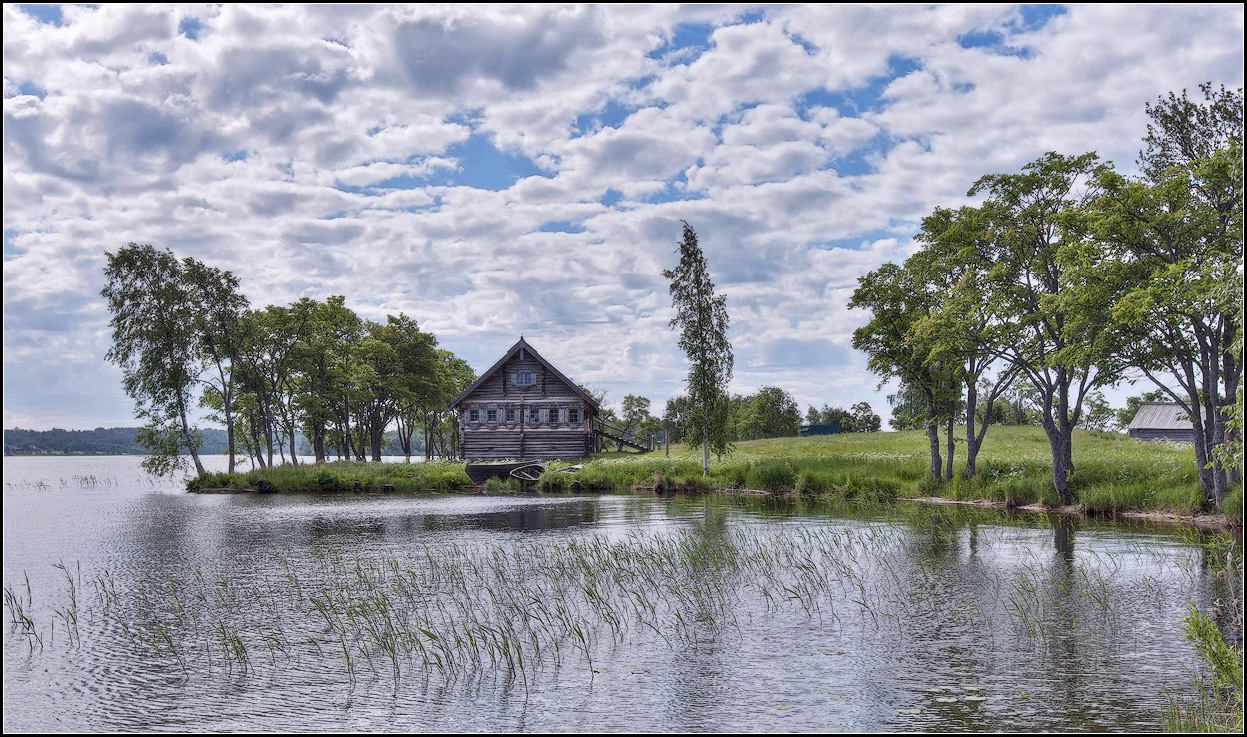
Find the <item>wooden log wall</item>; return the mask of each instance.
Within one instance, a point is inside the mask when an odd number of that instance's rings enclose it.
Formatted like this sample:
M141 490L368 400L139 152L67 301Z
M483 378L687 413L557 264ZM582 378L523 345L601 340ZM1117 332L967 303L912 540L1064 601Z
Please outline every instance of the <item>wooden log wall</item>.
M583 458L594 451L593 410L574 388L546 370L539 361L520 355L505 364L460 402L460 446L463 457L469 460Z

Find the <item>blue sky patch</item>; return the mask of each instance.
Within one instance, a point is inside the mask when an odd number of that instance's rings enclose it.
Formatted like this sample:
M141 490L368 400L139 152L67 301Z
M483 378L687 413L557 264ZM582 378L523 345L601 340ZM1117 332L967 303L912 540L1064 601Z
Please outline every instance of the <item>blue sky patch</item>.
M46 97L47 91L43 88L31 82L22 82L17 85L19 94L33 96L42 100Z
M3 257L6 261L16 257L25 253L25 249L18 247L15 243L15 239L18 234L17 229L7 228L3 232Z
M25 4L17 6L19 10L28 15L37 19L42 23L58 26L62 26L64 23L61 6L57 4L43 5L45 4Z
M412 177L399 177L384 186L410 188L423 183L433 183L448 186L465 186L493 191L499 191L511 188L519 179L534 176L541 176L545 173L525 157L500 151L493 146L486 136L474 134L466 141L448 148L444 156L456 158L460 163L462 170L440 170L430 178L431 182L422 182ZM398 180L409 180L410 184L405 186Z
M923 68L917 59L895 55L889 59L888 72L875 78L867 85L840 92L833 92L825 89L815 90L799 97L796 102L796 109L804 115L811 107L818 106L831 107L839 111L843 117L859 117L862 113L878 111L883 108L882 95L887 86L896 79Z
M538 228L539 231L544 232L573 233L572 234L585 232L585 227L580 222L566 221L550 221L543 224Z
M1068 14L1068 10L1064 5L1054 4L1028 4L1020 7L1021 19L1018 30L1022 31L1031 32L1038 30L1044 27L1054 18Z
M961 36L958 40L960 47L968 49L984 49L1002 56L1012 56L1025 59L1031 58L1032 54L1031 49L1006 44L1004 33L994 29L975 31ZM1018 8L1019 16L1007 24L1006 31L1012 33L1030 33L1041 29L1053 19L1067 13L1066 7L1059 5L1025 5Z
M706 24L680 23L674 30L672 38L649 53L649 58L661 61L670 55L675 54L674 62L681 64L689 64L696 60L710 45L710 37L714 30L713 26Z
M612 98L601 111L587 113L583 113L577 117L573 127L573 138L579 137L604 128L619 128L635 108Z
M608 189L598 200L602 205L609 208L612 207L624 199L623 194L615 189Z
M202 25L197 19L191 18L184 18L179 22L178 29L179 33L192 40L198 40Z

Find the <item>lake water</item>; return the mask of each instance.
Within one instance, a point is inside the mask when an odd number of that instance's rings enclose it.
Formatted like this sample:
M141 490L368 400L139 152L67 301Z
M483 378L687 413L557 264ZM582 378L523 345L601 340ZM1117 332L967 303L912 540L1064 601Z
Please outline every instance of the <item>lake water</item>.
M1226 586L1197 534L1138 526L1009 516L999 512L906 505L866 514L757 498L657 498L647 495L191 495L177 482L146 477L134 457L4 458L4 732L118 731L465 732L1157 731L1169 696L1189 696L1200 665L1181 628L1189 601L1207 613Z

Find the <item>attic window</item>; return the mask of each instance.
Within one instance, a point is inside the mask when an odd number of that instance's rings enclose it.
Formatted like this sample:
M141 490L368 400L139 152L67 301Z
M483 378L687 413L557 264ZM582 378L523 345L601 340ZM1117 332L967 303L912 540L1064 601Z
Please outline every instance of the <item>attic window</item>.
M530 387L536 384L534 372L527 370L526 370L516 372L514 383L520 387Z

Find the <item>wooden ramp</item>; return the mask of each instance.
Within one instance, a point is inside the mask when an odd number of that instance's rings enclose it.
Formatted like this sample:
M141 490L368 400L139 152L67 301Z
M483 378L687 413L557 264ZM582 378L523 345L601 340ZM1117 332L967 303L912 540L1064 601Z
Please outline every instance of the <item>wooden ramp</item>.
M619 450L626 446L643 453L654 451L654 438L652 434L647 437L644 442L638 442L639 439L629 439L627 428L622 428L600 421L595 422L593 431L599 442L599 448L607 441L615 443Z

